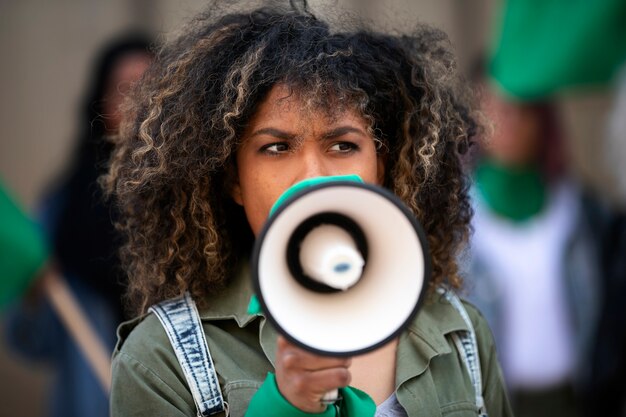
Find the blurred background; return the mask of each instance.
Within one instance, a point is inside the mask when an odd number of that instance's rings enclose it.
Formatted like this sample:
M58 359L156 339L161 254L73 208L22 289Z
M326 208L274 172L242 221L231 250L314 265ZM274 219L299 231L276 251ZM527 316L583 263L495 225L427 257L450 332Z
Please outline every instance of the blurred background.
M567 48L583 44L576 40L555 38L550 32L560 28L560 22L554 20L555 10L545 10L547 17L536 20L537 26L522 24L509 16L524 7L542 11L535 1L471 0L397 0L393 1L339 0L348 7L355 7L383 29L408 30L417 22L431 24L447 32L458 55L460 68L478 85L484 81L513 103L548 99L558 115L562 132L564 160L570 177L617 213L626 205L626 129L621 121L626 118L625 98L619 95L620 73L622 86L626 78L623 31L594 37L594 44L584 46L601 55L577 56L568 64ZM80 121L83 103L93 77L94 60L103 47L121 34L131 32L148 33L154 43L169 38L183 22L206 7L206 2L197 0L110 0L105 2L92 0L58 0L54 2L39 0L2 0L0 8L0 178L17 202L29 212L39 211L45 195L73 160L81 133ZM0 416L29 417L50 415L48 401L53 385L64 383L54 379L54 369L49 363L29 360L9 349L3 336L0 341ZM551 55L549 50L533 55L526 47L522 41L527 38L529 45L565 46L559 69L597 62L604 72L590 76L586 73L567 80L557 71L534 83L532 75L541 72L543 59ZM583 33L597 33L605 19L616 18L626 27L624 8L616 1L599 1L601 11L580 11L574 18ZM323 2L310 0L312 11L324 9ZM553 0L544 3L568 8L570 3ZM605 60L600 53L608 49L616 56ZM0 327L5 330L5 314L0 311ZM528 71L518 65L516 59L529 65ZM504 28L504 23L514 25L508 33Z

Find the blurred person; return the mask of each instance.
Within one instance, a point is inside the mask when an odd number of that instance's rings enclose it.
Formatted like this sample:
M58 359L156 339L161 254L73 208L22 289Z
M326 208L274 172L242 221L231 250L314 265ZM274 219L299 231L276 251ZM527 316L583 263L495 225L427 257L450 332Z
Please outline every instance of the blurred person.
M521 239L523 235L515 231L524 228L527 233L538 220L549 213L550 201L558 201L554 194L555 184L570 183L573 206L561 219L571 218L570 234L566 234L561 221L546 221L542 247L549 247L550 234L560 225L564 247L552 255L562 257L566 273L562 273L560 297L568 316L560 321L569 326L573 345L574 364L570 379L578 392L578 399L586 404L584 408L587 415L626 415L626 299L626 264L624 260L626 233L624 218L598 196L583 190L564 169L557 175L544 175L543 165L540 170L546 192L536 192L540 187L509 187L509 196L504 192L495 193L518 211L532 211L529 207L544 207L540 213L511 231L510 239ZM503 2L494 24L496 29L491 40L492 50L488 72L500 89L521 100L546 101L556 94L569 93L586 94L590 89L607 88L617 81L625 85L626 41L626 3L622 0L603 0L591 2L568 2L566 6L559 0L509 0ZM607 165L616 177L622 204L626 193L624 160L624 117L625 95L622 89L616 104L616 115L609 122L608 152ZM495 135L522 142L526 128L514 132L514 123L505 122L505 133ZM484 187L476 193L485 211L493 213L494 198L490 198L492 204L486 204ZM575 277L595 276L594 285L580 285ZM577 260L571 248L589 246L590 250L581 252L582 258ZM561 356L554 362L548 362L543 370L548 370L565 361ZM539 154L545 154L548 145L544 134ZM517 111L511 106L507 111L512 120ZM512 319L501 315L499 322L513 323ZM604 126L599 122L596 135L602 135ZM538 343L545 341L541 333L534 337ZM588 301L587 305L579 295L587 292ZM567 348L553 348L553 352L567 352ZM590 274L577 264L588 264ZM528 255L527 266L537 264ZM540 321L546 328L554 318L550 317L547 322ZM553 335L556 339L566 341L568 337ZM538 107L530 102L519 107ZM545 292L538 293L547 299ZM476 232L488 237L476 228ZM600 138L588 137L595 141Z
M111 206L104 201L96 180L103 173L113 146L105 138L117 134L122 117L119 107L130 86L140 78L152 61L149 38L140 34L131 34L116 39L105 47L96 61L90 88L86 95L80 119L79 138L74 156L67 171L44 197L39 212L39 219L49 241L53 262L64 276L92 326L110 353L115 343L115 328L123 319L122 296L125 286L125 279L117 258L118 238L112 222L114 214ZM35 282L20 304L8 312L6 332L9 344L14 350L30 359L51 364L55 368L57 381L53 386L50 416L109 416L108 394L97 379L92 368L42 294L40 283Z
M603 271L603 244L609 224L610 214L607 207L577 183L567 171L560 127L554 104L550 102L522 102L505 96L492 85L481 82L482 111L492 124L492 135L484 140L484 147L474 171L473 199L475 212L469 261L470 299L475 302L489 321L495 336L506 382L510 392L513 410L517 416L580 416L591 373L591 352L601 300L600 288Z
M626 166L623 162L626 151L626 61L622 66L616 85L617 91L612 111L608 120L607 139L605 146L606 160L616 173L619 213L612 217L603 251L604 271L602 285L603 302L601 308L597 333L595 339L592 360L592 375L588 385L590 394L586 407L589 416L600 413L604 415L626 416L626 255Z

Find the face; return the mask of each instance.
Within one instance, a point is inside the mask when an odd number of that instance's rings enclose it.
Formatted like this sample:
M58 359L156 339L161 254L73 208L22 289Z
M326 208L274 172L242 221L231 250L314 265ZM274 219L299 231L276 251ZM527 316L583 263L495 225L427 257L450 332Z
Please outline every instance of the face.
M539 116L531 107L519 103L515 103L500 96L495 92L491 92L486 98L483 108L494 124L494 131L486 150L491 157L506 165L523 165L534 161L538 154L541 136Z
M272 89L250 121L242 137L242 143L236 153L237 180L232 192L233 199L243 206L253 233L258 235L274 203L287 188L304 179L321 176L357 174L366 182L382 185L384 176L383 158L377 154L374 138L368 133L368 123L355 111L349 110L329 117L324 111L308 110L303 102L285 86L279 85Z
M130 89L130 85L138 81L149 66L152 59L149 54L142 52L134 52L123 55L115 65L106 86L106 91L103 106L103 110L106 128L107 132L116 133L122 120L122 115L120 111L120 106Z

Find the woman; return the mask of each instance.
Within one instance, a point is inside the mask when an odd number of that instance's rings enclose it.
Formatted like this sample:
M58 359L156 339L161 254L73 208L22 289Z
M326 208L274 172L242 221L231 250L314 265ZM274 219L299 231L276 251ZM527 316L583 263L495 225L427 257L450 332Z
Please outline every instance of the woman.
M489 330L475 309L467 307L477 334L483 374L482 393L475 393L449 334L466 327L455 309L433 290L441 286L461 287L454 256L467 238L471 212L460 160L476 127L462 90L457 90L453 58L445 46L446 36L435 30L420 27L413 36L397 37L360 30L333 33L325 22L295 6L292 10L262 9L247 13L200 17L175 41L164 49L127 111L131 117L120 138L105 185L117 197L127 241L123 254L130 276L129 299L142 316L122 326L113 368L112 410L114 415L196 415L193 397L163 328L154 315L143 315L151 305L189 292L199 307L202 326L230 415L335 415L336 407L327 407L321 400L326 391L350 384L370 394L364 401L382 405L393 415L415 416L460 413L476 416L475 394L483 394L491 415L510 414ZM253 242L277 197L291 185L307 178L356 173L366 182L382 185L397 194L421 221L427 233L432 255L433 276L430 300L402 336L370 354L349 359L320 357L299 349L276 334L263 316L246 312L251 293L246 263Z

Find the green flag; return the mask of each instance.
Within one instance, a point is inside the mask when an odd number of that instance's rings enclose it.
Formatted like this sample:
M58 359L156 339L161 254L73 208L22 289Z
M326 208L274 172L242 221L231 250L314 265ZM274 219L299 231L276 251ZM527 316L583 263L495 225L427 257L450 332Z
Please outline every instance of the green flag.
M523 99L537 99L566 88L604 84L611 80L619 67L626 62L626 0L506 0L503 5L499 30L495 40L494 51L490 64L491 75L508 93Z
M0 181L0 308L21 295L36 276L37 272L42 268L48 257L48 249L42 233L38 227L22 210L8 194Z

